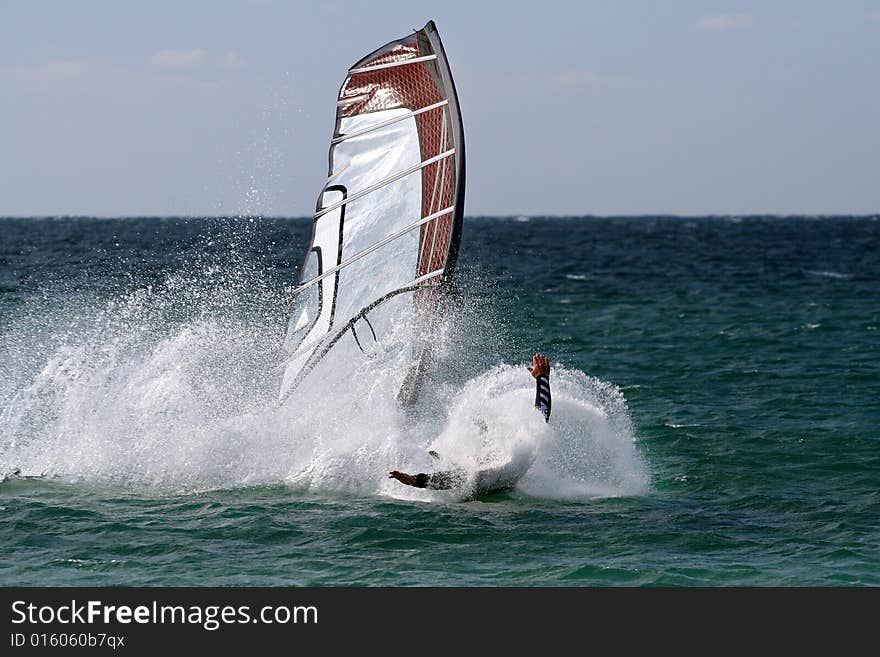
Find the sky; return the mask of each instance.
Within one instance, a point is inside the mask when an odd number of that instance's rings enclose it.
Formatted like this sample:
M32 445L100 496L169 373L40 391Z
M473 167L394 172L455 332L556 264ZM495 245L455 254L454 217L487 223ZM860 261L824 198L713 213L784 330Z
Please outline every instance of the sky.
M98 1L0 0L0 216L88 215L115 216L310 215L324 180L337 92L349 65L379 46L435 19L447 52L460 97L468 157L466 215L790 214L872 214L880 212L880 0L823 2L809 0L601 2L451 0L286 2L279 0L164 1Z

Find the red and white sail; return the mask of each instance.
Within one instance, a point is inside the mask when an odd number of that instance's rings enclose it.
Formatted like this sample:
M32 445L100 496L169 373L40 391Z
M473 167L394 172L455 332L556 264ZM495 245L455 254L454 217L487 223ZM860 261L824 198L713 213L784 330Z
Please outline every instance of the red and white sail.
M463 212L465 179L464 139L458 102L446 55L433 22L405 38L388 43L351 66L338 94L335 128L330 146L328 179L318 198L311 239L296 290L284 345L289 355L281 391L283 399L347 333L364 352L362 342L382 340L371 317L375 309L401 294L408 293L407 308L420 325L435 310L439 286L451 276L458 250ZM413 360L416 367L428 346L423 335L413 339Z

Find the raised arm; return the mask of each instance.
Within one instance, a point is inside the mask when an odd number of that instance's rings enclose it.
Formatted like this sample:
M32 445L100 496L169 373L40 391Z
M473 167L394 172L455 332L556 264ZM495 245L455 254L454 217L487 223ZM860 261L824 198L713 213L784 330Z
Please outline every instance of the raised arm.
M551 411L551 396L549 379L550 369L549 360L542 354L535 354L533 358L532 366L528 368L529 371L536 380L536 388L535 407L541 411L545 418L545 421L549 422Z

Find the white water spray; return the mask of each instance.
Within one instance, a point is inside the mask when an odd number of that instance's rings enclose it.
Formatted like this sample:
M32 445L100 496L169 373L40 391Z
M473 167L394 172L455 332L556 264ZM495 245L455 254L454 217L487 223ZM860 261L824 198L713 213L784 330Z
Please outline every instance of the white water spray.
M467 381L440 382L426 394L418 414L409 417L395 404L397 365L387 358L365 359L332 377L312 376L280 407L276 398L281 369L279 304L284 305L287 291L234 285L219 272L207 270L192 278L171 276L163 284L106 303L96 309L68 297L65 308L53 311L50 325L26 316L8 326L4 340L0 428L0 472L98 483L160 493L283 484L302 489L418 499L455 499L457 494L412 489L387 478L388 470L427 471L438 466L426 452L436 449L444 461L472 471L516 458L534 460L518 489L529 495L581 499L599 496L640 494L647 489L648 474L636 450L626 403L616 387L559 366L553 370L553 414L549 426L533 407L534 383L524 366L499 365ZM447 365L464 356L452 348L444 354ZM343 367L328 360L324 367Z

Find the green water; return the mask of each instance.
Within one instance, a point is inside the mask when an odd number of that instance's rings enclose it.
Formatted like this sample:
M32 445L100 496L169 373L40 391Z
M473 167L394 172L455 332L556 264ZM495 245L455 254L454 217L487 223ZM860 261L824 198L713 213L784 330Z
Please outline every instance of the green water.
M464 351L453 351L434 382L449 394L419 430L440 432L454 419L457 382L511 380L534 350L545 350L554 360L554 414L544 440L561 440L547 469L513 492L477 500L448 496L406 497L383 479L388 467L421 466L407 451L370 435L370 409L337 424L351 435L326 438L374 446L348 460L340 447L330 459L299 448L309 435L286 440L265 409L277 388L277 346L292 274L308 239L305 220L263 220L242 228L233 220L1 220L0 311L3 415L0 419L0 585L880 585L880 221L876 218L641 218L626 219L467 219L458 271L470 306ZM609 427L576 409L588 402L611 417ZM606 387L618 387L626 407Z

